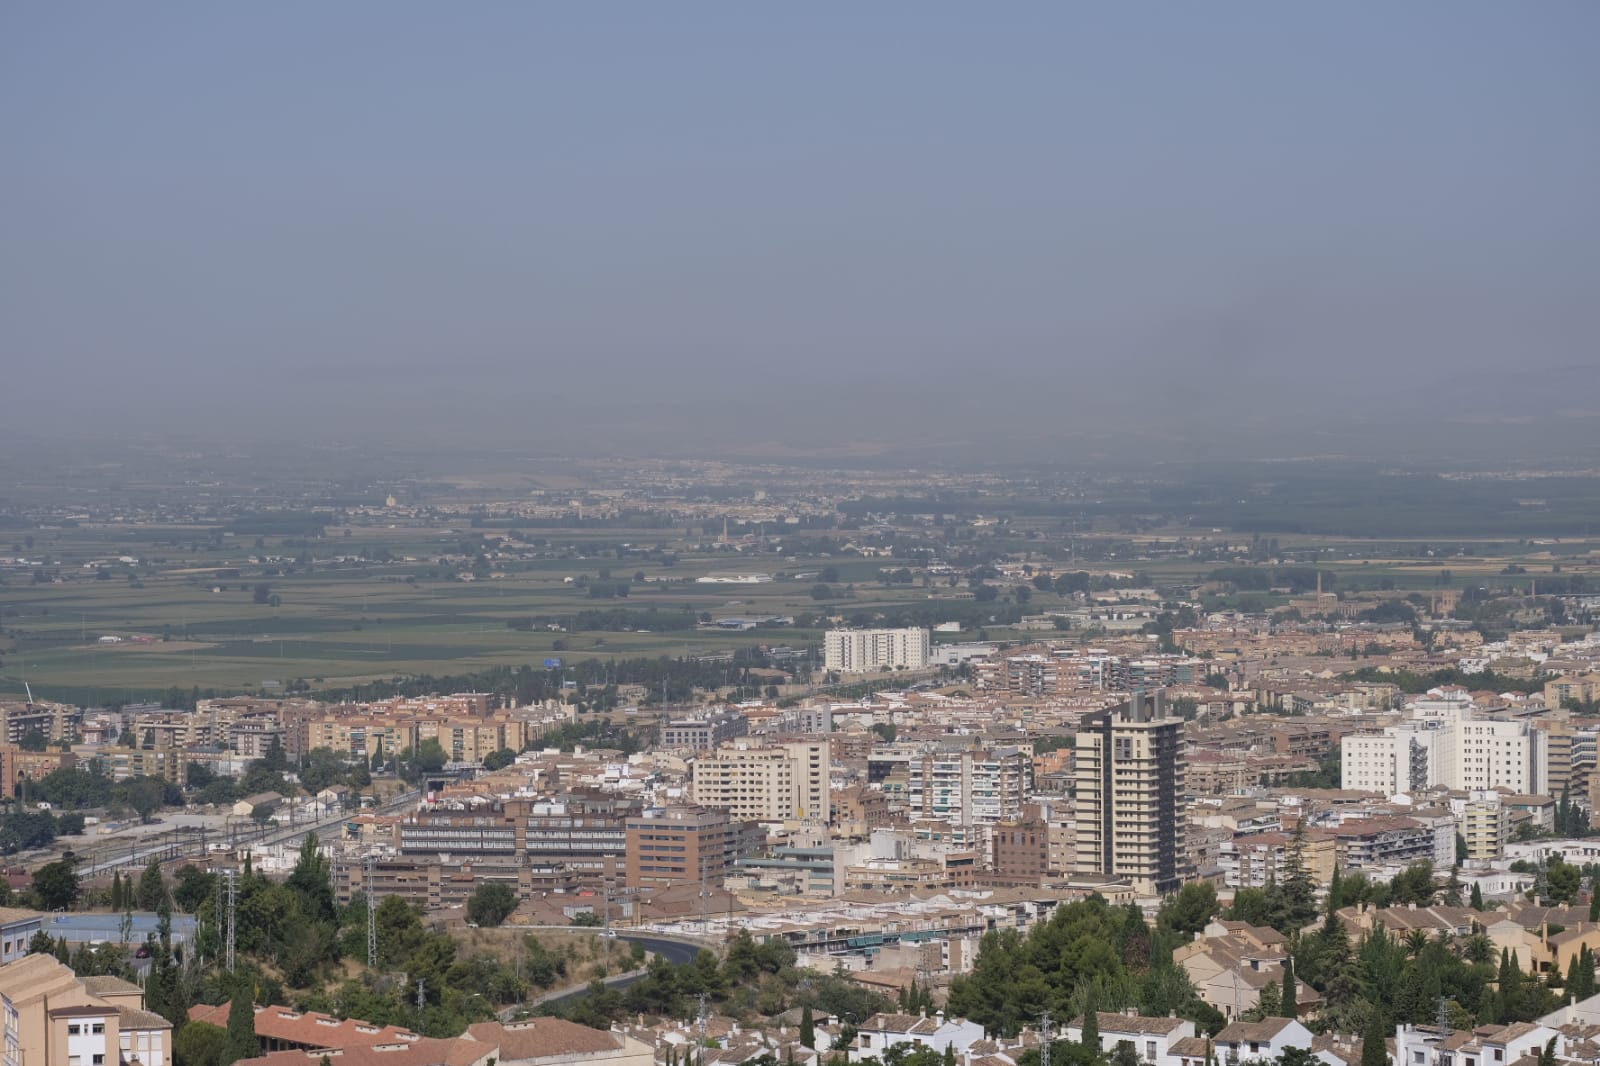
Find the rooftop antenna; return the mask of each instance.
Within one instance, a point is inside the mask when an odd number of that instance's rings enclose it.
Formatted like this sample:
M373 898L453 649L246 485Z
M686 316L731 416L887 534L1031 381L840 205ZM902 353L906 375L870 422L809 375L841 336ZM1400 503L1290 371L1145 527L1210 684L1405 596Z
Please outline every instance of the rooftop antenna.
M25 689L27 694L27 703L31 706L34 701L31 692L31 686L24 680Z

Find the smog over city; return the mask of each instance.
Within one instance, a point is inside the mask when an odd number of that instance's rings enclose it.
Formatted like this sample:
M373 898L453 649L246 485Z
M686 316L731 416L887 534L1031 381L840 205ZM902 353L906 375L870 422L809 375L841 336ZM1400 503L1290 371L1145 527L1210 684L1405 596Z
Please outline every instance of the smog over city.
M1315 4L907 3L17 3L0 10L0 1066L1595 1066L1600 863L1600 6L1579 0Z

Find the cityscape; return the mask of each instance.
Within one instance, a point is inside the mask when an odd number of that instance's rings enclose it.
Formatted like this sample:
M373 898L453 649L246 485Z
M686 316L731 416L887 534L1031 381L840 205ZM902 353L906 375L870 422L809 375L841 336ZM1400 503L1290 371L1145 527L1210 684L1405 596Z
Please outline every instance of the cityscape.
M1600 7L1577 0L1341 5L503 3L174 4L0 4L0 978L0 1066L1600 1066L1600 123Z

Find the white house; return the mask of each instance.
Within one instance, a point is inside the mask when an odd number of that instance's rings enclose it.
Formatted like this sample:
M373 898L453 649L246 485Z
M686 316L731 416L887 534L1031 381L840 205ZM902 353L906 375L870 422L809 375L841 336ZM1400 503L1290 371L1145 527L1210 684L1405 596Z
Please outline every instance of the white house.
M973 1044L985 1039L983 1026L963 1019L947 1019L942 1010L933 1015L877 1014L863 1022L858 1029L855 1047L866 1056L881 1057L883 1051L900 1044L929 1048L942 1054L948 1048L953 1048L956 1055L965 1055Z
M1558 1057L1566 1055L1566 1037L1558 1030L1539 1023L1520 1022L1502 1026L1487 1026L1471 1031L1440 1031L1437 1027L1401 1025L1396 1028L1396 1066L1508 1066L1524 1056L1537 1056L1553 1038L1556 1042L1555 1053Z
M1101 1051L1109 1054L1125 1041L1132 1046L1140 1061L1158 1066L1183 1066L1180 1050L1174 1046L1197 1035L1192 1021L1173 1017L1148 1017L1129 1012L1119 1013L1096 1012ZM1083 1019L1077 1019L1064 1028L1064 1037L1074 1043L1081 1043L1083 1036Z
M1252 1060L1274 1060L1288 1047L1310 1051L1314 1034L1300 1022L1284 1018L1267 1018L1257 1022L1233 1022L1222 1029L1213 1040L1215 1058L1218 1063L1227 1066Z

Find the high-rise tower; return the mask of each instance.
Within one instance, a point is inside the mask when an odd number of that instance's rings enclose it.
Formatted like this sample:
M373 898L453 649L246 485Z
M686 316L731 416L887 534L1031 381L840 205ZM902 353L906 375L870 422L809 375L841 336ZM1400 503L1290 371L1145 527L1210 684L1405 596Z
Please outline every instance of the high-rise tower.
M1180 888L1185 852L1183 721L1166 716L1161 692L1150 695L1135 693L1128 703L1084 718L1079 727L1074 752L1077 872L1127 880L1143 895L1164 895Z

